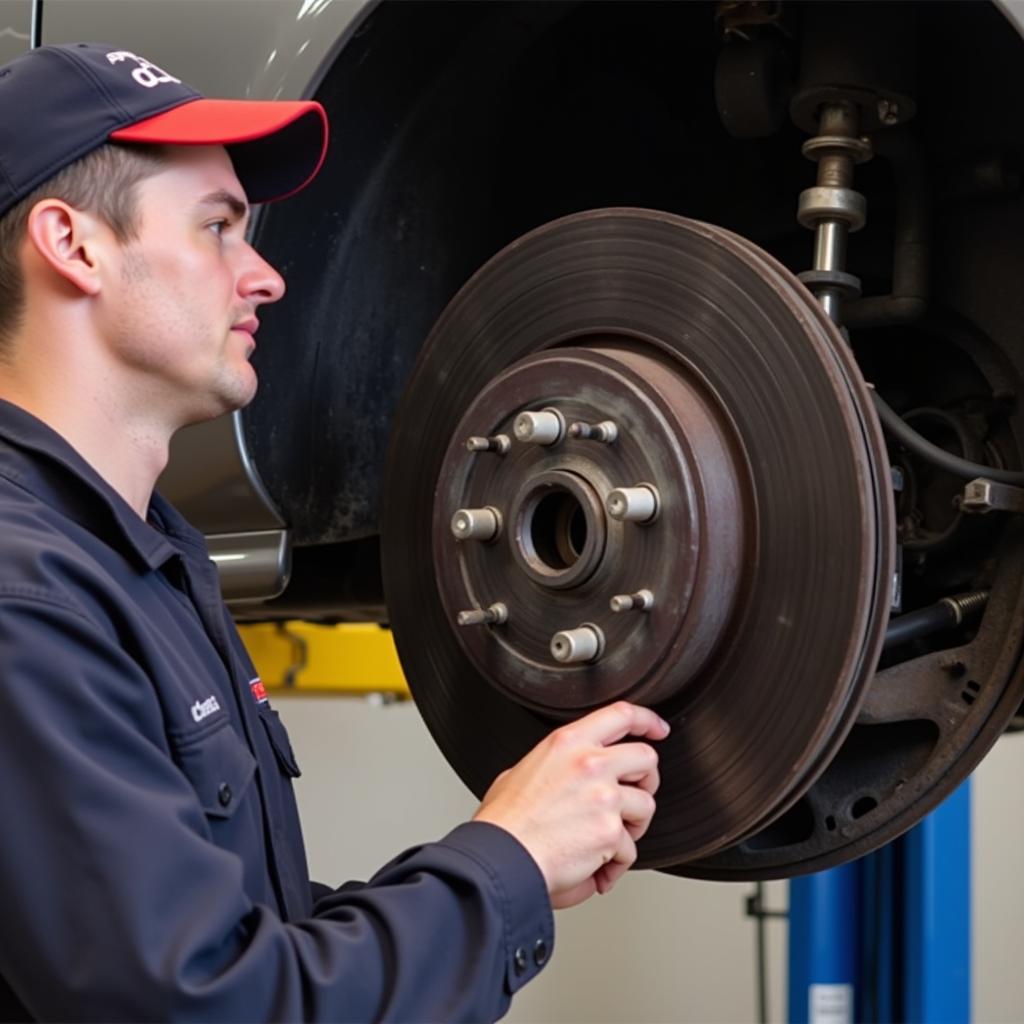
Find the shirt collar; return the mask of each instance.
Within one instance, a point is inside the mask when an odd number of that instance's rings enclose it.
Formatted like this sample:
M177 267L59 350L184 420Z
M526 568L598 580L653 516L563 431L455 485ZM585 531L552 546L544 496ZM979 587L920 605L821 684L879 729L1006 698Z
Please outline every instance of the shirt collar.
M182 554L181 545L206 558L204 538L161 496L154 492L149 509L149 521L143 521L128 504L65 439L41 420L10 402L0 399L0 476L7 477L93 532L100 532L109 540L111 535L123 544L124 551L151 570L156 570L170 558Z

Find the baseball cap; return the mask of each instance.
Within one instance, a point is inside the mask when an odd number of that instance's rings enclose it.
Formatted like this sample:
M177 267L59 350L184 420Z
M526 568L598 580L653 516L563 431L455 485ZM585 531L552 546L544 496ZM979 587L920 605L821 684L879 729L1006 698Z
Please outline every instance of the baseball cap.
M0 216L64 167L107 142L225 146L250 203L261 203L287 197L307 185L320 169L326 154L328 131L325 109L316 101L263 101L208 98L145 58L107 44L75 43L35 48L0 68Z

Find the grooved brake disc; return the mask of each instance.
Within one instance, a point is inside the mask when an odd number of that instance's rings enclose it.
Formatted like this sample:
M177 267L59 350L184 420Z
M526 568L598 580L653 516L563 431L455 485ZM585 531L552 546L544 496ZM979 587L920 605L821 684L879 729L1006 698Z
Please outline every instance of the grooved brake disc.
M793 805L830 763L857 715L879 652L890 601L893 529L885 449L866 389L842 339L803 286L764 252L722 229L651 211L612 208L569 217L541 228L498 253L452 300L426 343L396 419L388 474L383 528L385 585L399 654L421 713L446 758L477 795L558 723L619 697L653 706L673 724L672 734L660 747L662 780L656 818L640 845L639 866L665 867L716 854L754 835Z

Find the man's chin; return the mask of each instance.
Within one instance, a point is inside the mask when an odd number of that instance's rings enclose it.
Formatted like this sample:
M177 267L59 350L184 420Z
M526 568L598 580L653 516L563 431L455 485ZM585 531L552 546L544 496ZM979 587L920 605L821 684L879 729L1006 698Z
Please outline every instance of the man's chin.
M258 384L255 371L247 365L245 374L240 374L229 382L225 381L210 397L210 401L202 407L195 408L181 426L186 426L208 421L240 410L249 405L255 397Z

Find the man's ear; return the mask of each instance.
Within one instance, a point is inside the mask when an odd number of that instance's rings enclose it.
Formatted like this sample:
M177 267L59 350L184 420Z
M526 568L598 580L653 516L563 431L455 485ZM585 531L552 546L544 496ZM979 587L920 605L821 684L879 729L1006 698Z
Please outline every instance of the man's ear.
M50 268L85 295L97 295L101 288L100 269L97 257L101 248L100 223L95 217L76 209L56 198L46 198L39 201L29 213L27 224L27 242Z

